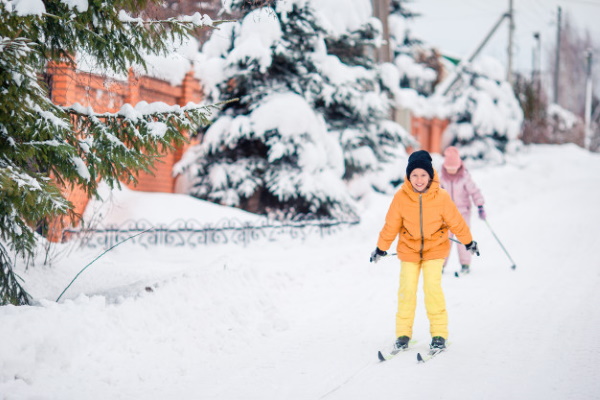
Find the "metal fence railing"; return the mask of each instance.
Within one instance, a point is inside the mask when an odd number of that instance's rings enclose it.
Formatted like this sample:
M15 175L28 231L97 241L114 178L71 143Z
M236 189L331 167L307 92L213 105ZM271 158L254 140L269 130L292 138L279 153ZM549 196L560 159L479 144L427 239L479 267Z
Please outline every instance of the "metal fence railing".
M287 238L304 240L308 237L316 235L323 237L333 234L345 226L355 225L359 223L358 218L343 220L322 220L288 221L283 222L266 220L255 222L242 221L235 219L223 219L215 223L204 223L194 220L177 220L169 224L153 224L146 220L128 220L118 225L104 225L98 224L93 227L73 228L64 231L64 235L68 236L69 240L79 240L82 247L108 249L125 240L143 247L162 246L185 247L193 247L231 243L246 246L253 242L279 240L283 238Z

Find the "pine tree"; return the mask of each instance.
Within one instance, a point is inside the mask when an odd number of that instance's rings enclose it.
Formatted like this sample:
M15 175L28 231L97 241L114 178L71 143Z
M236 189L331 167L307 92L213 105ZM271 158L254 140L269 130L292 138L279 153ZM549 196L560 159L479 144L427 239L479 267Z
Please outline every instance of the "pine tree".
M393 54L393 63L397 68L400 74L400 87L404 89L414 89L419 95L430 96L443 73L443 67L440 60L441 57L439 53L410 32L407 22L421 15L412 11L406 6L407 0L392 0L390 4L390 14L389 18L391 47Z
M369 176L369 184L382 191L391 189L389 182L403 179L402 168L391 167L387 164L392 161L405 160L406 156L405 147L416 144L402 127L391 120L391 102L385 89L382 85L381 70L373 57L374 49L381 40L381 28L379 20L372 18L354 30L337 35L330 33L326 40L329 55L320 61L323 78L323 88L317 97L315 107L324 114L329 130L337 136L344 155L345 167L344 179L348 181L365 179ZM388 170L384 179L377 176L383 169ZM391 170L398 173L390 174Z
M390 0L390 14L400 16L405 19L409 19L414 18L420 16L420 14L411 10L406 5L412 1L408 0Z
M355 29L341 33L331 32L327 32L325 40L327 46L328 54L337 56L342 63L352 66L358 65L371 68L375 66L375 61L372 56L373 48L377 47L382 38L381 23L377 18L370 18L361 26Z
M147 21L132 17L125 10L138 10L147 5L148 0L117 0L89 1L86 6L70 2L38 0L29 2L0 1L0 141L0 304L28 304L31 300L16 276L12 256L29 258L34 255L37 236L35 232L37 225L51 219L69 215L74 217L71 204L65 198L61 190L78 184L90 196L96 195L100 178L112 186L119 186L119 181L135 181L137 170L150 171L156 156L164 150L183 142L182 130L194 130L205 121L206 109L199 107L166 107L156 110L138 110L126 104L118 113L97 114L81 107L58 107L49 100L47 89L40 78L51 61L73 63L73 56L82 50L96 59L99 67L123 73L133 64L145 66L144 54L165 54L171 41L184 39L193 29L213 22L198 15L165 21Z
M202 143L181 167L193 167L196 177L191 194L200 198L265 214L274 209L298 216L329 217L353 211L353 203L346 182L362 174L379 171L382 163L404 151L404 145L411 143L404 130L398 125L388 120L389 102L380 87L378 71L369 57L353 57L351 52L345 52L351 65L343 64L338 57L327 53L326 36L314 9L319 4L306 0L273 3L273 7L264 7L262 2L231 0L225 11L245 13L242 22L215 33L203 48L204 66L200 73L208 87L213 87L209 97L212 102L234 97L241 100L224 107L207 131ZM352 32L344 36L353 42L344 44L345 50L360 45L364 47L374 45L374 25L364 26L364 32ZM269 112L274 113L268 125L262 119ZM289 121L298 121L293 124L297 131L289 130ZM340 76L351 77L341 81Z
M244 14L240 23L230 24L214 34L204 46L200 74L209 90L208 101L219 101L236 97L240 100L225 105L204 135L202 144L187 154L181 168L191 167L195 176L191 195L222 204L239 207L254 212L280 214L299 217L331 217L353 211L353 204L342 179L344 170L341 152L334 136L328 132L322 116L315 112L313 104L322 86L322 80L315 61L324 48L322 32L309 1L278 2L272 7L262 7L264 2L232 1L226 11L232 13L238 12Z
M504 69L497 60L490 57L483 57L464 69L461 82L448 94L447 101L450 111L451 121L444 135L448 145L453 145L461 148L461 153L464 157L489 163L504 163L505 154L517 151L521 144L519 137L523 120L523 112L511 86L504 78L505 74Z

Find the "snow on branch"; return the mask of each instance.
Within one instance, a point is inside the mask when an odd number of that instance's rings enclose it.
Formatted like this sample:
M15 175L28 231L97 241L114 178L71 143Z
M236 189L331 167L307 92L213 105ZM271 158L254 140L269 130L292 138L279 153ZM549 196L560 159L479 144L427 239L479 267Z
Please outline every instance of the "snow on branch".
M139 102L135 107L128 103L124 104L119 111L114 113L108 112L100 113L96 113L91 106L85 107L78 103L76 103L69 107L62 107L64 111L72 115L84 117L106 118L127 119L133 121L140 121L148 118L193 112L204 112L208 115L214 110L218 110L221 106L231 102L238 101L238 99L232 99L230 100L208 105L195 103L191 102L184 106L176 105L168 105L163 102L158 102L148 103L144 101Z
M197 12L192 15L183 15L176 18L169 18L165 20L148 20L138 17L132 17L125 10L120 10L118 17L121 22L128 24L136 25L169 24L190 25L194 28L210 27L213 28L220 24L232 21L226 20L213 21L211 17L206 14L203 15Z

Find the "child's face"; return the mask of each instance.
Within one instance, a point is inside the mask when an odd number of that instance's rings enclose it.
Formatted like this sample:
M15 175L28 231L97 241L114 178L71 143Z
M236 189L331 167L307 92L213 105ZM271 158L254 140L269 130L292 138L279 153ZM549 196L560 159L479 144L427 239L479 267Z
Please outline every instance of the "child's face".
M427 188L430 180L429 174L423 169L419 168L415 168L411 173L409 177L409 180L416 191L420 193L424 192Z
M450 174L452 175L456 174L459 168L453 168L445 167L446 171Z

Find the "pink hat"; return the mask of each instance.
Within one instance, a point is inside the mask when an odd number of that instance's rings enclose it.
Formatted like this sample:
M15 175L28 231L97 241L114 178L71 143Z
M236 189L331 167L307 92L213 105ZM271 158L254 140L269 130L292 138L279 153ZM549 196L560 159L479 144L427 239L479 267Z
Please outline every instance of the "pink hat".
M462 165L462 161L460 157L458 149L453 146L449 146L451 147L446 148L444 152L445 159L444 160L443 166L448 169L458 169Z

